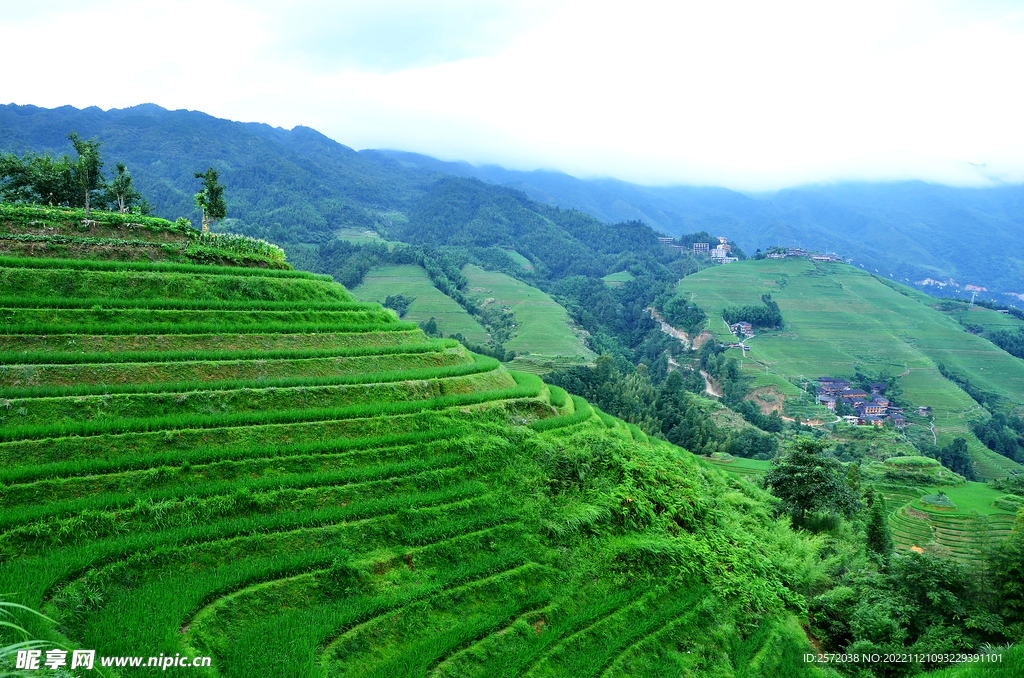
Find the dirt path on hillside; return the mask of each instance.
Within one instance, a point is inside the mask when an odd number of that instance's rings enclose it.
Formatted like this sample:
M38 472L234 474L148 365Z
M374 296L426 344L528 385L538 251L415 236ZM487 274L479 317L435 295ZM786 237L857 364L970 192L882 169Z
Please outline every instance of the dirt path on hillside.
M720 385L707 373L703 370L700 370L700 373L705 380L706 392L711 395L719 398L723 396L723 392Z
M692 338L685 332L674 327L670 324L652 307L645 309L650 312L652 319L660 323L661 331L679 340L686 349L700 350L703 345L714 336L710 332L706 331L699 333L696 337Z

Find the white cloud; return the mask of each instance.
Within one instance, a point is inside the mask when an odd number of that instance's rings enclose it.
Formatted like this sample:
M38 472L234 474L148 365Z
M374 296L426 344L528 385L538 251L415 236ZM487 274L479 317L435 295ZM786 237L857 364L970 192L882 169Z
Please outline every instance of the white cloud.
M684 2L486 4L447 0L425 15L421 4L395 1L377 5L306 2L293 11L280 5L213 0L164 6L112 1L83 6L61 3L53 15L38 9L5 16L8 53L38 55L7 75L4 90L18 104L118 107L150 101L172 108L195 108L218 116L284 126L309 125L350 146L394 148L527 169L543 166L586 176L605 175L649 183L701 183L759 190L812 181L916 178L958 184L1024 180L1024 132L1018 122L1024 99L1017 72L1024 59L1024 17L1012 3L971 3L898 0L850 3L736 1L728 3Z

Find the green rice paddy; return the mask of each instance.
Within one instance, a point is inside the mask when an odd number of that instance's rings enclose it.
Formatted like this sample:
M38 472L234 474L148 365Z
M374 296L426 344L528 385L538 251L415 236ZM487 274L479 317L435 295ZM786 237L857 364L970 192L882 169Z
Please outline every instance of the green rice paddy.
M439 329L447 336L459 332L470 342L484 344L489 341L489 335L479 322L456 302L435 287L422 267L415 265L397 265L373 268L364 278L363 283L352 291L354 296L361 301L383 302L389 295L401 294L415 298L403 319L416 322L423 322L435 317Z
M783 331L763 332L746 343L751 349L747 356L782 376L802 380L825 375L851 375L856 367L899 375L906 400L932 408L938 444L947 444L957 437L966 438L980 476L989 478L1024 470L1021 466L986 449L968 429L970 419L987 415L962 389L944 378L935 367L939 362L967 377L979 387L1001 397L1012 406L1024 405L1024 361L1016 360L986 340L968 333L952 318L922 303L923 294L876 278L849 265L798 260L746 261L704 271L681 280L679 289L690 294L709 314L709 328L724 339L724 322L717 316L725 306L757 303L761 294L770 293L781 308L785 324Z
M211 656L202 676L288 678L335 676L643 676L716 675L778 678L829 675L801 659L811 648L799 622L801 595L784 584L805 577L792 549L814 551L811 542L778 526L760 489L735 483L679 448L647 438L638 428L598 412L584 400L445 341L433 341L378 307L351 306L348 291L321 278L251 270L239 275L162 266L35 265L4 260L3 368L11 374L0 386L0 587L14 602L44 611L56 625L31 617L16 620L52 646L95 649L100 656ZM523 333L558 355L575 341L563 314L529 290L503 289L498 279L491 286L531 322L559 320L563 325ZM376 279L381 291L419 296L403 281L426 280L405 270ZM132 676L167 675L158 669L141 667ZM61 330L56 336L37 331L47 322ZM61 300L102 299L90 307Z
M474 265L467 265L462 271L469 281L467 293L482 304L491 304L510 309L515 316L517 325L512 338L504 344L505 348L520 353L529 352L531 356L576 358L581 362L590 362L597 356L586 347L581 337L576 334L566 310L542 291L499 272L486 271Z

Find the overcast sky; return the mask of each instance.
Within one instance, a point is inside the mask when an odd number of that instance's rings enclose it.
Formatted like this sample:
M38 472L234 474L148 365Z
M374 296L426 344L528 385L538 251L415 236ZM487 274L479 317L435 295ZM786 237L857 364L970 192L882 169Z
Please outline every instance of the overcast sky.
M641 183L719 185L742 190L768 190L812 181L918 179L963 185L1024 181L1024 2L929 0L646 2L486 2L482 0L376 0L372 2L183 0L173 2L0 0L0 23L7 62L0 83L0 101L33 105L119 108L147 102L284 127L306 124L353 148L391 148L518 169L559 169L581 177L610 176Z

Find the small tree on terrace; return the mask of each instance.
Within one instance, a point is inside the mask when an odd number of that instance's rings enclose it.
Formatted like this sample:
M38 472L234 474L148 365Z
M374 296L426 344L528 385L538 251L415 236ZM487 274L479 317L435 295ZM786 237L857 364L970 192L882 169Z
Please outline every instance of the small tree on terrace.
M91 209L91 197L93 192L101 189L104 184L102 173L102 161L99 151L99 146L103 144L94 138L87 141L80 138L77 132L73 131L67 136L78 155L77 159L71 169L73 179L83 199L83 204L87 218L89 218Z
M195 172L194 177L203 180L203 188L195 196L195 206L202 211L202 232L209 232L209 222L225 218L227 214L227 206L224 197L224 186L219 183L219 174L212 166L204 173Z
M850 488L842 474L840 461L823 455L827 442L800 435L796 440L793 449L783 457L777 457L764 478L764 485L774 495L782 499L784 509L790 512L797 524L803 524L807 511L851 514L860 508L860 503Z
M148 214L151 210L148 201L142 199L141 194L134 187L131 175L124 164L119 162L116 166L116 174L106 188L106 201L121 213L128 213L137 208L139 213Z
M875 492L873 488L869 488L867 500L870 506L870 513L866 529L866 543L868 548L885 558L889 557L894 549L894 543L888 521L885 501L882 495Z

